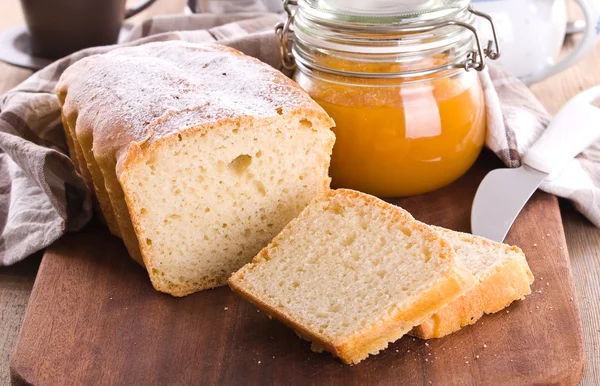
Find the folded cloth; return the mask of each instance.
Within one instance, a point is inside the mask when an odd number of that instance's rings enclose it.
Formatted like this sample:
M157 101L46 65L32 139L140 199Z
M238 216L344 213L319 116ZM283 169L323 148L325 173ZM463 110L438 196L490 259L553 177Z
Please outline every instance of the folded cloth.
M54 90L57 80L67 67L83 57L107 52L118 46L108 46L83 50L49 65L0 98L0 265L10 265L47 246L66 232L79 230L90 220L92 213L91 195L67 155L67 149L60 119L60 109ZM137 39L121 44L130 46L155 41L180 40L199 43L215 41L236 48L273 66L279 67L279 56L273 25L282 18L276 13L255 12L246 14L222 15L203 14L184 16L157 17L141 24L131 32L130 39ZM540 135L550 120L550 116L527 88L516 79L494 68L480 74L485 93L488 121L487 145L508 167L520 166L520 156ZM543 190L572 200L578 209L600 227L600 152L597 146L590 149L573 161L562 174L542 185Z

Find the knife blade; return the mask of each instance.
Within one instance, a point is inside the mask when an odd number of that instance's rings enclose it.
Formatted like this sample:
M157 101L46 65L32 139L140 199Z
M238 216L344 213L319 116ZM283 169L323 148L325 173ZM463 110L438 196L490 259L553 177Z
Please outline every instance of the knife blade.
M498 169L491 172L483 179L475 195L471 215L471 233L493 240L502 242L519 214L536 190L545 180L558 174L574 158L600 137L600 109L591 104L600 97L600 85L581 93L569 101L558 113L540 138L523 157L523 164L520 168L510 169Z
M535 191L548 176L548 173L541 172L526 165L516 169L498 169L491 172L484 178L476 194L473 204L471 222L473 233L492 240L503 241L516 218ZM496 202L500 205L490 205L489 202Z

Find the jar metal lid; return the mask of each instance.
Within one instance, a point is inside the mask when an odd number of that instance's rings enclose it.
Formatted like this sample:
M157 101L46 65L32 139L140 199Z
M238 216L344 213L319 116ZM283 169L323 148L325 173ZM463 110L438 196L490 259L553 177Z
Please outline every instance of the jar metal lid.
M316 44L325 49L384 54L398 50L404 53L428 49L438 44L441 48L461 39L474 40L474 49L470 48L463 59L438 67L435 71L453 68L462 68L468 71L473 69L480 71L486 67L486 57L495 61L500 55L494 24L490 16L474 10L470 6L471 0L409 0L402 2L391 0L371 0L367 3L363 0L284 0L284 8L288 16L286 22L278 24L276 28L282 64L286 69L295 69L297 59L305 67L327 72L327 69L301 57L302 50L291 49L294 35L298 42L310 46ZM489 21L495 39L483 47L477 30L471 23L474 17L482 17ZM385 78L402 78L432 73L431 69L423 72L415 71L409 74L391 73L380 74ZM299 24L295 35L293 26L296 16ZM352 76L362 76L353 72ZM336 70L330 72L340 75ZM374 77L369 74L365 77Z

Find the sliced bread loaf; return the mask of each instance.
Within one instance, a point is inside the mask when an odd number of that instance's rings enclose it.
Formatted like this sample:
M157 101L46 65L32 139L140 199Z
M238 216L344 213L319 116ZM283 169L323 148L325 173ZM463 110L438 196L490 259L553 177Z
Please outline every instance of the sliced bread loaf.
M178 296L225 284L230 275L249 261L291 220L315 197L329 188L328 168L334 140L332 119L298 85L270 66L230 48L216 45L200 45L171 41L122 48L80 60L68 68L60 78L57 89L70 150L82 174L93 188L111 231L122 238L131 256L145 265L155 289Z
M408 212L368 195L350 190L331 190L315 200L248 264L229 278L229 284L232 289L263 310L285 323L306 339L312 341L314 350L328 350L346 363L357 363L371 354L376 354L409 331L432 313L459 297L473 282L472 275L456 262L455 254L449 243L431 228L415 220Z
M531 293L530 286L533 282L534 278L530 270L523 252L517 247L491 241L483 238L438 227L432 227L443 237L448 240L457 254L458 261L470 270L476 280L476 284L465 294L447 306L439 310L420 325L414 328L411 334L424 339L439 338L454 332L467 325L473 324L485 314L497 312L505 308L513 302Z

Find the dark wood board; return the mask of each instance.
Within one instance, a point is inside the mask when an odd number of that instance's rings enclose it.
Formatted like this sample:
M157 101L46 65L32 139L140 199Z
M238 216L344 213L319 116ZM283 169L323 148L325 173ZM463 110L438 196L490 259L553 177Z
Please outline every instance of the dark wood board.
M271 320L226 288L206 291L179 299L155 292L143 270L127 257L124 245L95 222L81 232L67 235L50 248L44 256L11 362L11 373L14 384L53 385L165 385L169 384L228 385L415 385L480 385L577 384L582 374L584 361L582 329L557 199L538 191L522 213L508 236L507 242L518 245L525 251L536 279L532 296L497 314L486 316L476 324L444 338L426 342L406 336L385 351L354 366L343 365L329 354L311 353L308 344L275 320ZM470 207L478 184L486 172L500 165L486 152L467 175L449 187L431 194L392 201L408 209L419 220L468 232Z

